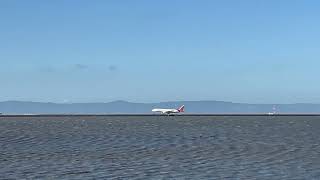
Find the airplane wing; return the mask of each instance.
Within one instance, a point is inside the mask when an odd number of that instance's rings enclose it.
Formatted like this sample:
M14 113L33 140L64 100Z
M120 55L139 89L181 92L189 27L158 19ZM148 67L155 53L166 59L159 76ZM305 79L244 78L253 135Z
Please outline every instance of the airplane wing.
M167 114L171 113L171 111L162 111L163 114Z

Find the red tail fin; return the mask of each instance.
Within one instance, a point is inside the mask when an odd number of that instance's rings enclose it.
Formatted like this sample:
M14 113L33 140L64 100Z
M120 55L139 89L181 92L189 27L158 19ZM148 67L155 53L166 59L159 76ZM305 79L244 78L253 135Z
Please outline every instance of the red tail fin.
M179 108L178 109L179 112L184 112L184 105L183 105Z

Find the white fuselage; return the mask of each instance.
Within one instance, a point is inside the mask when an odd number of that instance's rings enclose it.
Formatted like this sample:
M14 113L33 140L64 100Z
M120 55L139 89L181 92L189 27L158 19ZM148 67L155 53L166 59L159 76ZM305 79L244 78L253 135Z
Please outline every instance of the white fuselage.
M180 112L176 109L160 109L156 108L158 109L152 109L152 112L159 112L165 114L175 113L179 113Z

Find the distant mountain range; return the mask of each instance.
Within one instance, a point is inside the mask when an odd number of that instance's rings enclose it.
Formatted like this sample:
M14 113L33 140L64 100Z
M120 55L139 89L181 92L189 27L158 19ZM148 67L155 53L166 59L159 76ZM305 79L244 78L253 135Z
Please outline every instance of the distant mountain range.
M320 104L308 104L304 103L290 104L255 104L237 103L218 101L175 101L171 102L149 103L135 103L124 101L116 101L105 103L52 103L33 102L13 101L7 101L3 102L0 102L0 112L7 114L23 114L52 113L56 114L61 113L151 113L151 109L156 108L176 108L183 104L184 104L186 113L266 113L276 111L276 113L320 113Z

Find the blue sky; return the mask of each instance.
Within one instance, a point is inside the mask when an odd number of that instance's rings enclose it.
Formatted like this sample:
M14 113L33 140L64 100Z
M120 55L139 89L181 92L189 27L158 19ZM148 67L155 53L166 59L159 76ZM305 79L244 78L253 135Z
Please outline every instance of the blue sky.
M253 103L291 103L300 102L320 103L320 86L318 82L320 75L320 16L320 1L284 0L242 0L223 0L219 1L211 0L164 0L158 1L142 0L86 1L76 0L64 1L60 0L52 1L31 0L27 1L3 0L0 4L0 61L1 65L0 76L1 85L0 101L13 100L64 102L106 102L116 100L125 100L137 102L150 102L184 100L218 100Z

